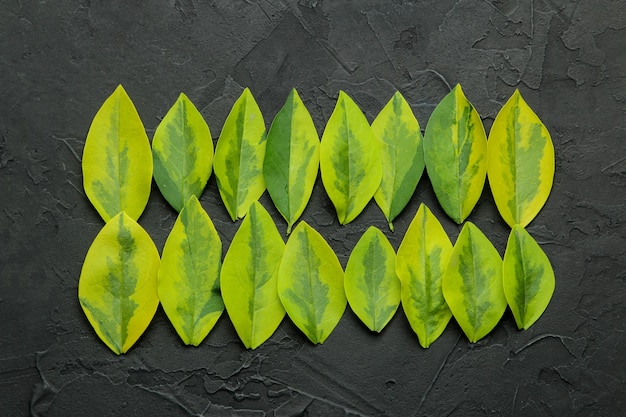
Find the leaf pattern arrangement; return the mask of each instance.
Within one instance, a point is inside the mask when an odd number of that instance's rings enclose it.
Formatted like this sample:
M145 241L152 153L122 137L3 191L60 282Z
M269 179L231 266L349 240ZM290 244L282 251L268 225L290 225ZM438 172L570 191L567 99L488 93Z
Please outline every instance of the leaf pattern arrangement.
M271 338L286 314L313 344L324 343L336 327L349 304L356 316L373 332L381 332L401 305L421 346L427 348L438 339L453 316L472 344L489 334L509 307L519 329L529 329L545 311L555 289L554 271L546 254L525 228L546 203L555 174L554 149L547 129L516 90L499 112L487 138L479 115L458 84L438 105L429 119L424 137L408 103L397 91L370 125L356 103L342 91L320 141L312 119L297 91L293 88L266 135L263 115L247 87L235 102L225 122L214 153L209 126L188 97L181 93L153 134L152 150L140 117L123 87L119 85L97 112L87 135L82 162L85 192L105 224L87 252L79 280L78 295L82 309L99 337L116 354L126 353L146 330L160 303L184 344L199 346L225 310L245 347L255 349ZM374 227L368 228L354 247L344 271L333 249L317 231L300 219L308 203L319 171L341 225L353 222L373 197L393 231L393 220L402 212L414 193L425 167L441 207L452 220L463 226L454 246L432 211L421 203L396 253L383 232ZM147 205L152 175L162 195L179 214L160 254L146 231L136 222ZM500 214L511 230L503 258L476 225L466 220L480 198L486 176ZM225 208L232 220L243 219L222 262L222 241L199 199L213 170ZM258 201L266 188L276 208L287 222L288 241L284 242L271 216Z

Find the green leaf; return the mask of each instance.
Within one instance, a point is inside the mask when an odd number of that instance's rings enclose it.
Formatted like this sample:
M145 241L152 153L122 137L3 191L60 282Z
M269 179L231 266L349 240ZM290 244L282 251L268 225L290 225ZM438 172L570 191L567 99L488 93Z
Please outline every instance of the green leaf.
M501 216L509 226L520 224L523 228L532 221L546 202L552 187L555 169L554 147L549 133L545 126L524 100L517 89L497 115L490 132L488 141L489 159L488 177L494 199Z
M424 159L420 126L409 105L400 93L396 92L373 122L371 127L374 134L382 144L382 181L374 196L376 202L383 212L387 219L391 230L394 231L392 222L406 206L414 192L424 169Z
M320 166L322 180L327 193L335 207L340 224L344 225L350 222L359 215L371 199L381 183L382 173L382 165L380 157L381 146L365 117L358 107L346 93L340 91L338 100L335 108L327 123L322 139L320 149Z
M502 274L502 261L497 251L483 233L471 222L466 222L462 229L454 246L444 273L442 289L445 299L455 318L470 341L474 343L484 337L497 325L505 310L507 304L503 289Z
M351 308L363 323L372 331L380 332L384 328L394 315L400 303L400 284L395 271L395 251L383 233L371 225L356 244L351 254L346 267L344 282L346 296Z
M200 113L186 95L182 93L160 123L155 132L152 145L152 149L154 160L154 178L161 192L166 199L177 211L181 211L186 202L192 194L199 198L211 174L213 158L213 144L211 134L208 126Z
M452 315L443 295L442 289L443 275L453 247L445 231L437 219L425 205L421 204L404 237L398 250L396 262L396 271L401 283L401 294L403 309L410 324L422 347L427 348L440 336L445 329Z
M514 225L508 240L503 263L503 276L504 292L519 329L527 329L540 317L547 307L554 291L555 285L554 273L548 258L537 243L527 231L519 225Z
M312 119L304 104L294 88L282 108L277 114L268 132L263 172L268 191L276 207L288 223L287 234L291 231L293 225L303 212L310 198L316 180L319 164L319 153L320 141Z
M163 308L170 321L185 344L198 346L211 330L222 313L224 308L219 288L219 279L222 250L221 241L211 220L196 197L192 195L181 211L163 248L161 267L159 271L158 292Z
M157 249L146 231L124 212L120 212L105 225L96 237L88 251L83 265L78 285L78 294L80 303L84 312L97 334L108 347L118 355L127 352L144 332L155 314L159 301L157 293L157 275L160 261Z
M151 187L153 164L149 141L140 118L134 105L121 84L105 101L94 117L85 142L82 163L84 188L87 196L106 223L121 211L125 211L133 220L137 220L147 205Z
M267 340L275 331L283 319L285 312L278 295L277 286L278 269L285 245L271 217L259 202L254 202L235 235L223 263L220 281L223 299L230 318L240 338L246 347L254 349Z
M251 204L259 199L266 187L263 175L263 164L266 145L265 124L260 110L249 89L247 87L235 103L225 122L215 150L214 163L214 170L220 194L228 212L234 221L245 216Z
M320 234L303 221L298 224L288 239L279 268L278 277L278 294L287 313L296 326L315 344L324 342L339 322L346 308L347 302L343 287L344 274L338 259L332 249Z
M459 84L437 105L428 122L424 137L424 157L428 174L439 202L446 213L458 224L462 223L473 209L481 195L484 186L488 163L486 134L479 114L465 96Z

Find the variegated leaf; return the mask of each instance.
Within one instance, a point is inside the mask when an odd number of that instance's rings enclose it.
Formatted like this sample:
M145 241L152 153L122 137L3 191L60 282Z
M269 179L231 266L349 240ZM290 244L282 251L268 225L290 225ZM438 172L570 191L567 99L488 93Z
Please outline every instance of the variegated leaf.
M202 342L214 326L225 308L220 294L219 279L222 250L221 240L211 220L196 197L192 195L181 211L168 237L163 250L161 266L159 273L158 291L162 306L170 321L185 344L197 346Z
M554 273L548 258L539 245L525 229L519 225L514 225L509 237L503 263L503 276L504 292L518 327L522 329L527 329L538 320L547 307L554 291L555 285Z
M125 211L133 220L137 220L147 205L151 187L153 164L149 141L142 122L133 103L121 84L105 101L94 117L86 139L82 160L83 180L86 194L102 218L107 222L121 211Z
M266 145L265 124L260 110L249 89L247 87L233 106L225 122L215 150L214 161L214 170L220 194L228 212L234 221L245 216L251 204L259 199L266 187L263 175L263 164Z
M97 334L110 349L117 354L125 353L130 349L147 328L155 313L159 303L157 292L157 275L160 261L157 249L146 231L124 212L120 212L105 225L96 237L88 251L82 269L78 286L78 297L83 310Z
M428 122L424 137L424 157L427 171L438 200L445 212L458 224L462 223L473 209L482 194L488 165L486 134L479 114L465 96L460 85L456 85L450 93L437 105Z
M394 230L392 222L404 208L413 194L424 170L424 159L420 126L409 105L400 93L396 92L372 123L372 130L382 145L382 181L374 196L376 202L386 216L390 229Z
M209 128L201 114L185 94L181 93L179 97L160 123L155 132L152 145L154 161L154 177L159 189L168 202L179 212L192 194L199 198L211 174L213 158L213 142Z
M285 310L295 325L315 344L323 343L335 328L346 309L347 301L344 290L344 273L338 259L332 249L320 234L302 220L298 225L288 239L279 268L278 283L278 293Z
M552 187L555 169L554 147L549 133L545 126L524 100L517 89L499 112L490 131L488 143L489 157L488 177L493 196L501 216L509 226L520 224L523 228L534 219L546 202Z
M355 246L348 261L345 272L344 284L346 296L351 308L363 323L372 331L381 332L394 315L400 303L400 283L395 271L395 264L396 256L393 248L383 233L372 225L362 236Z
M474 343L484 337L497 325L505 310L507 304L503 289L502 274L502 261L497 251L483 233L471 222L466 222L462 229L454 246L444 273L442 289L445 299L455 318L470 341Z
M320 141L310 115L295 89L293 89L282 108L275 117L267 136L266 152L264 163L264 177L268 191L276 207L288 223L287 234L291 231L293 225L303 212L310 198L316 179L319 166L319 153Z
M275 331L283 319L285 312L278 295L277 286L278 269L285 245L271 217L259 202L254 202L235 235L223 263L220 282L223 299L230 319L245 347L254 349L267 340Z
M452 315L443 295L442 289L443 275L453 247L445 231L437 219L425 205L421 204L404 237L398 250L396 262L396 272L401 281L401 294L403 309L408 320L422 347L427 348L436 341L445 329Z
M337 103L323 133L320 149L320 166L322 180L327 193L335 207L340 224L344 225L350 222L359 215L371 199L381 183L382 173L382 163L380 157L381 144L374 134L366 118L353 100L344 92L340 91Z

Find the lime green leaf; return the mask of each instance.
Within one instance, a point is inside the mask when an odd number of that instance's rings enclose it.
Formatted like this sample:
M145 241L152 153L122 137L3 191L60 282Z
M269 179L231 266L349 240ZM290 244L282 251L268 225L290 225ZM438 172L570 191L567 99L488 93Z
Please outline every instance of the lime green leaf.
M346 296L353 311L370 330L379 332L384 328L394 315L400 303L400 283L395 272L395 251L383 233L372 225L363 235L354 247L346 266L344 282Z
M211 174L213 158L213 144L211 134L208 126L200 113L186 95L182 93L160 123L155 132L152 145L154 161L154 178L161 192L168 202L178 211L182 210L183 206L190 196L194 195L199 198Z
M509 226L519 224L524 227L532 221L546 202L552 187L555 169L554 147L549 132L538 117L523 99L517 89L497 115L490 132L488 141L489 159L488 177L494 199L501 216Z
M275 331L283 319L285 312L278 295L277 288L278 269L285 245L271 217L259 202L254 201L233 239L224 260L221 273L220 284L223 298L230 318L240 338L246 347L254 349L267 340Z
M392 222L406 206L414 192L424 169L424 162L422 142L422 136L419 124L409 105L400 93L396 92L372 123L372 131L382 144L382 181L374 196L376 202L383 212L387 219L391 230L394 231Z
M263 164L266 144L265 125L262 114L249 89L247 87L235 103L225 122L215 150L214 161L214 170L220 194L228 212L234 221L245 216L251 204L259 199L266 187L263 175Z
M157 293L157 275L160 261L158 252L150 237L143 228L124 212L120 212L105 225L96 237L87 253L80 276L78 287L79 300L83 310L97 334L110 349L117 354L126 353L144 332L155 314L159 301Z
M278 277L278 291L280 299L287 313L296 326L315 344L324 342L339 322L346 308L347 302L343 287L344 275L341 265L332 249L320 234L302 220L298 225L288 239L279 268Z
M382 165L380 157L381 146L365 117L354 101L345 92L341 91L335 108L327 123L322 139L320 149L320 163L321 175L324 186L331 200L335 207L340 224L347 224L359 215L371 199L381 183L382 173Z
M221 241L213 224L196 197L192 195L181 211L163 248L161 267L159 271L158 291L162 306L170 321L185 344L198 346L211 330L222 313L224 308L219 288L219 279L222 250Z
M548 258L537 243L527 231L519 225L514 225L509 237L503 263L503 276L504 292L519 329L527 329L540 317L547 307L554 291L555 285L554 273Z
M316 180L319 164L319 151L320 141L312 119L304 104L294 88L282 108L275 117L267 136L266 152L264 163L264 177L268 191L276 207L289 224L286 232L290 233L293 225L303 212L310 198Z
M84 187L87 196L102 218L107 222L121 211L125 211L133 220L137 220L145 208L150 195L153 165L149 141L143 125L134 105L121 84L105 101L94 117L86 139L82 161Z
M497 324L504 312L507 304L503 289L502 274L502 261L497 251L483 233L471 222L467 222L463 227L455 244L445 271L442 286L444 297L454 316L468 338L473 343L479 340L489 333Z
M476 204L481 195L484 186L488 163L486 134L479 114L465 96L460 85L456 85L452 91L437 105L428 122L424 137L424 157L428 174L439 202L447 214L459 224L465 220Z
M425 205L421 204L404 237L398 250L396 262L396 272L401 281L401 298L404 312L422 347L427 348L440 336L445 329L452 315L443 295L442 289L443 275L452 249L452 245L445 231L437 219Z

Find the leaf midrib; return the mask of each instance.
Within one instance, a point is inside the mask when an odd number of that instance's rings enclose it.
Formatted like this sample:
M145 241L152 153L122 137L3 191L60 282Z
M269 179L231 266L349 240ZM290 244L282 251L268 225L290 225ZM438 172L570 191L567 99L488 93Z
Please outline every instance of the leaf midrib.
M351 144L351 130L349 126L349 119L346 104L346 98L344 97L341 102L343 113L344 123L343 123L345 138L346 136L347 158L347 171L348 169L347 178L348 178L347 185L347 200L346 212L342 223L346 223L349 216L351 210L352 196L352 173Z

